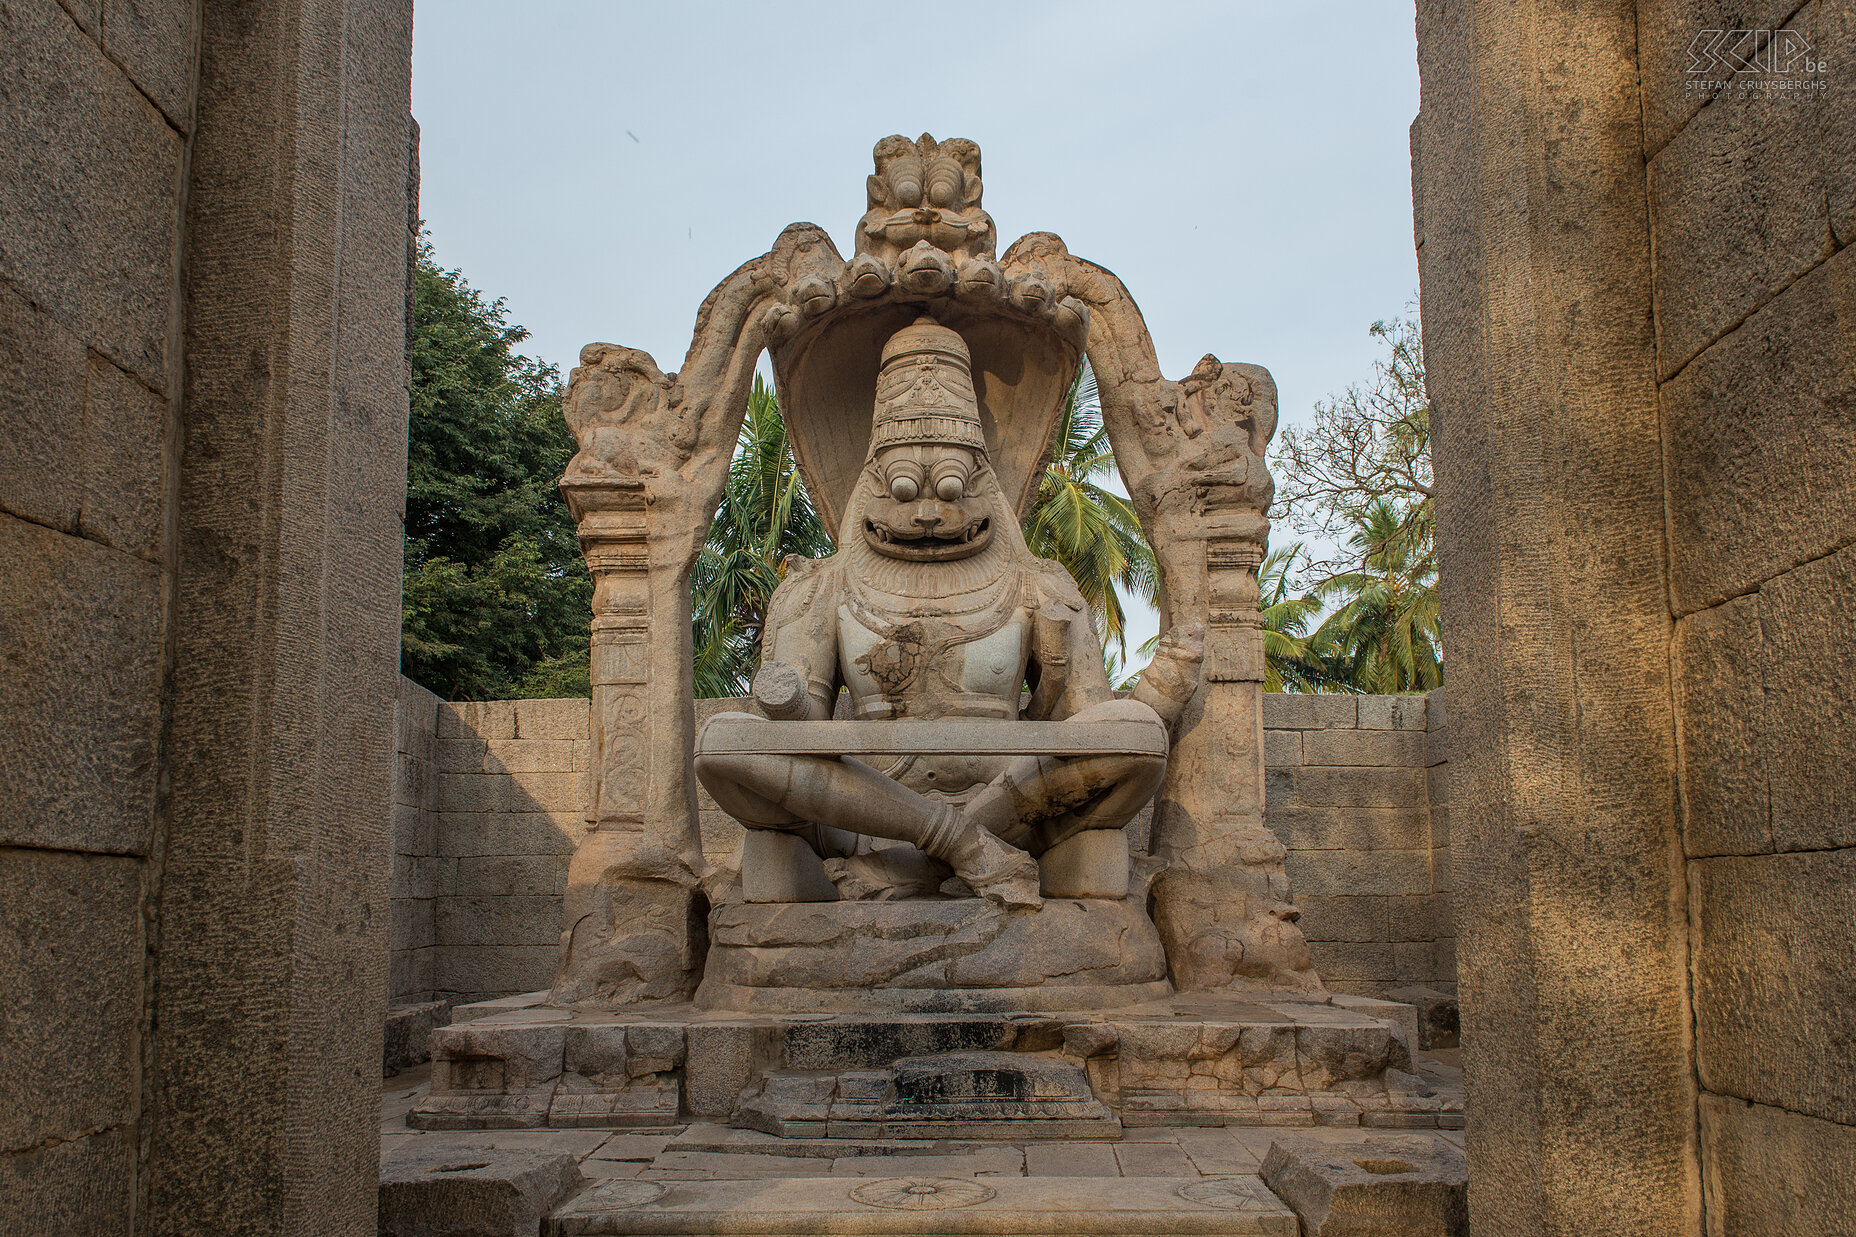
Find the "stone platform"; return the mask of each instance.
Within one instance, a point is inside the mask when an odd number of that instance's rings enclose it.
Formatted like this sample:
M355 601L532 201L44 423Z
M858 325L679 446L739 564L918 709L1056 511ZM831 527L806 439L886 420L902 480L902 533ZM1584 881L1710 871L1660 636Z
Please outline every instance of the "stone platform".
M1116 1140L1037 1139L1027 1131L1007 1140L779 1137L711 1122L625 1132L590 1129L538 1129L425 1132L407 1128L404 1114L427 1094L422 1070L403 1075L383 1092L382 1159L468 1168L505 1177L539 1156L571 1157L585 1181L573 1199L552 1203L544 1232L651 1234L985 1233L990 1234L1293 1234L1295 1212L1308 1232L1320 1231L1315 1211L1323 1208L1330 1224L1373 1203L1374 1214L1405 1215L1412 1208L1379 1207L1383 1199L1353 1197L1363 1188L1410 1202L1412 1175L1393 1172L1460 1158L1461 1132L1306 1128L1170 1126L1128 1126ZM1279 1147L1300 1148L1299 1158L1331 1183L1313 1192L1286 1176L1279 1190L1263 1168ZM1415 1069L1442 1094L1453 1094L1460 1078L1451 1064L1420 1054ZM534 1223L506 1231L534 1234Z
M710 946L696 1003L709 1008L794 1011L1005 1012L1027 1009L1098 1009L1133 1005L1170 995L1164 949L1140 899L1052 899L1036 915L1010 914L981 898L821 903L737 903L717 907L711 915Z
M1186 993L1110 1011L1036 1011L1015 1013L755 1014L667 1003L604 1013L553 1008L538 993L457 1009L454 1024L433 1031L431 1088L408 1113L408 1126L431 1130L550 1128L650 1129L697 1121L722 1122L786 1137L1114 1139L1130 1128L1158 1126L1319 1126L1422 1129L1461 1128L1461 1102L1413 1073L1411 1007L1342 995L1300 1000Z
M1298 1217L1252 1175L1196 1180L1158 1178L1079 1181L1067 1178L959 1178L910 1176L852 1181L833 1177L663 1183L627 1179L594 1185L557 1210L542 1228L547 1237L612 1234L646 1237L719 1234L856 1235L863 1237L1019 1234L1046 1237L1143 1234L1216 1235L1262 1234L1297 1237Z

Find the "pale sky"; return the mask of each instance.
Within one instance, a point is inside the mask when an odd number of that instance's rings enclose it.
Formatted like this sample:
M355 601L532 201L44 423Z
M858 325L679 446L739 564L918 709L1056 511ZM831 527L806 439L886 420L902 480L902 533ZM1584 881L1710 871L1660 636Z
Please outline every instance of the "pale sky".
M1204 353L1268 366L1278 383L1284 426L1306 419L1316 400L1368 377L1376 353L1367 325L1402 312L1415 293L1407 130L1418 105L1412 6L1395 0L1315 4L1064 1L963 5L428 0L416 9L413 109L422 129L422 208L440 261L507 305L532 334L525 350L568 371L583 344L602 340L648 350L666 372L680 368L698 306L714 285L797 220L820 224L848 257L875 141L891 133L973 138L983 148L984 205L999 227L1000 251L1024 232L1056 231L1074 252L1115 270L1142 306L1166 375L1181 378Z

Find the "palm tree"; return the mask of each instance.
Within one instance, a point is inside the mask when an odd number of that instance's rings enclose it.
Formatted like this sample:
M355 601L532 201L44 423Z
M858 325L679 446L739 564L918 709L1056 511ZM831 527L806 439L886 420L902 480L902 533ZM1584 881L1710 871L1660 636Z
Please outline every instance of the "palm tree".
M1123 591L1154 604L1158 571L1129 499L1097 484L1115 474L1115 460L1103 422L1094 374L1085 362L1069 392L1054 435L1056 446L1023 529L1031 552L1065 566L1091 608L1106 646L1113 644L1115 666L1126 656L1125 617L1121 597Z
M1358 554L1361 567L1331 576L1316 586L1315 597L1338 607L1309 639L1321 652L1321 661L1358 691L1386 694L1427 691L1442 684L1441 639L1436 562L1428 534L1429 520L1415 520L1391 500L1380 499L1360 513L1348 545Z
M720 506L692 574L694 685L698 696L735 696L745 694L760 657L759 642L768 602L782 577L787 556L820 557L831 552L831 541L800 479L774 391L756 376Z
M1300 542L1269 552L1259 571L1261 627L1263 632L1266 676L1263 690L1274 692L1329 692L1354 690L1336 675L1323 645L1308 628L1324 606L1318 595L1291 595L1295 563L1306 551Z

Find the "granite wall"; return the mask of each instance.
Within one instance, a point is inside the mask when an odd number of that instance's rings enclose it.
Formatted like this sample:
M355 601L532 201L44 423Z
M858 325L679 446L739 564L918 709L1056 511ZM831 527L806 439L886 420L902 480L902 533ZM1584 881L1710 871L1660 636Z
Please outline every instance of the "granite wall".
M434 783L421 792L423 732L402 722L397 837L424 837L413 824L422 792L433 796L438 811L428 849L395 857L394 1002L440 999L458 1003L547 988L552 982L568 860L585 830L588 704L583 700L532 700L455 704L437 702ZM1420 984L1454 991L1454 945L1446 832L1430 803L1441 750L1427 725L1441 722L1441 694L1423 697L1264 696L1268 822L1290 850L1289 872L1319 972L1334 990L1375 996L1402 985ZM726 862L739 844L742 829L698 789L699 822L707 858ZM697 723L720 711L745 707L742 699L696 701ZM431 697L406 682L400 699L423 702ZM1138 844L1145 844L1146 812L1130 826Z
M0 0L0 713L0 1058L0 1230L10 1234L176 1232L372 1234L376 1225L378 1066L387 978L379 925L386 919L392 725L407 394L405 343L414 157L409 101L411 3L399 0L250 4L213 0Z
M1447 812L1432 796L1442 794L1442 692L1423 696L1263 695L1267 824L1289 850L1286 868L1318 974L1330 989L1375 997L1407 984L1455 991L1455 944L1450 889Z
M1663 446L1678 802L1686 893L1704 1207L1709 1231L1755 1235L1839 1229L1856 1223L1856 821L1856 349L1856 7L1837 0L1760 5L1759 19L1730 24L1770 27L1775 47L1829 64L1823 73L1766 73L1763 85L1820 83L1826 91L1736 90L1703 103L1672 84L1686 59L1679 4L1641 4L1649 203L1658 423Z
M436 830L429 872L432 915L427 943L412 947L428 954L432 996L459 1003L548 988L552 982L561 928L561 899L571 855L586 830L589 706L584 698L437 704L435 784Z
M389 999L393 1005L432 1002L436 996L436 907L441 860L438 850L439 837L437 736L442 700L432 692L400 676L395 708L396 744L389 883Z
M1838 0L1784 0L1746 5L1648 0L1579 6L1507 0L1420 0L1421 111L1412 132L1415 210L1451 680L1450 790L1468 1102L1471 1222L1479 1235L1846 1232L1856 1187L1856 883L1856 631L1849 602L1856 585L1856 184L1856 9Z

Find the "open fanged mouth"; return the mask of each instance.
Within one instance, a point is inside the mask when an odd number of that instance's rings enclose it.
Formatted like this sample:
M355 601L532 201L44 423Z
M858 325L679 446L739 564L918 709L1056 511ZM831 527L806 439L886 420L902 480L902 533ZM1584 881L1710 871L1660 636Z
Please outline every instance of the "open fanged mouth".
M866 541L879 553L894 558L912 561L945 561L961 559L976 553L989 542L992 530L989 517L981 516L961 526L943 529L937 525L931 529L918 526L904 531L885 521L866 518L863 525Z

